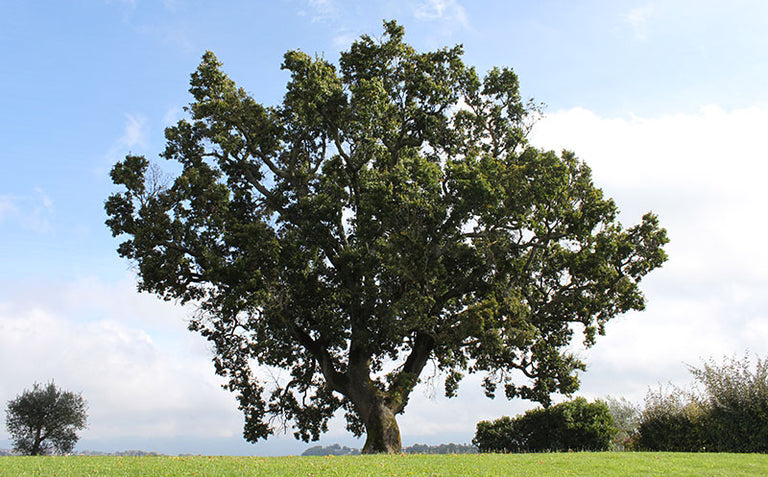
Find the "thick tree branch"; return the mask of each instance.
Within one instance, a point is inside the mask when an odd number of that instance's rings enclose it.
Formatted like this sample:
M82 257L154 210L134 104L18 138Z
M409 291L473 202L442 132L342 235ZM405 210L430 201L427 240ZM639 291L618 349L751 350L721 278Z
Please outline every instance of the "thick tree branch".
M321 342L313 340L306 332L294 324L292 328L293 333L305 349L307 349L315 359L319 365L328 384L331 389L345 395L348 393L348 378L338 371L337 364L328 351L327 346Z
M429 360L436 343L435 337L428 333L424 332L417 332L409 355L394 379L392 380L387 393L387 404L394 414L402 413L408 401L408 397L415 387L418 382L419 377L423 369Z

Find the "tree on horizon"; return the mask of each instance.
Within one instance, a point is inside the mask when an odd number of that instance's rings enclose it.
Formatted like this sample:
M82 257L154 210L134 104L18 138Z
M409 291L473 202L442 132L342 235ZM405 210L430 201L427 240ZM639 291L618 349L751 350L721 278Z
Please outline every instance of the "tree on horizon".
M579 331L590 346L613 316L645 307L639 280L665 261L666 234L654 214L646 214L639 224L625 229L617 220L618 208L592 182L590 168L570 152L539 151L525 140L538 110L520 99L517 75L509 68L494 68L483 76L463 63L461 46L422 53L404 42L404 28L389 20L380 39L364 35L341 54L338 65L296 50L285 53L283 68L291 74L282 104L264 107L229 78L214 54L207 51L191 79L189 117L166 129L167 146L161 156L181 166L178 175L166 184L145 157L130 155L113 167L111 177L122 190L110 196L105 205L112 234L124 238L118 253L138 266L139 288L168 300L197 303L199 311L189 326L213 343L216 372L227 380L245 416L244 436L249 442L270 436L279 424L294 423L297 439L317 440L336 411L344 410L350 432L367 435L363 453L402 451L396 416L403 412L428 363L435 363L448 396L454 396L464 374L483 373L486 394L492 398L500 387L505 396L549 404L551 393L573 393L584 364L566 350ZM259 366L287 369L284 379L263 380L253 371Z
M53 453L64 454L71 452L78 440L77 431L85 429L87 421L86 403L82 395L60 389L52 381L44 386L35 382L31 390L26 390L14 399L8 402L6 410L6 427L13 442L13 450L23 455L45 455Z

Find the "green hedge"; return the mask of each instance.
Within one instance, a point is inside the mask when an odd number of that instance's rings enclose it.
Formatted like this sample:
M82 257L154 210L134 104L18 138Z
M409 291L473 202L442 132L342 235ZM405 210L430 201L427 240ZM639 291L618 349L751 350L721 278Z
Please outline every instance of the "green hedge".
M706 412L702 405L693 398L678 390L666 394L661 389L657 392L650 391L646 398L645 408L641 413L634 444L634 448L638 450L657 450L695 452L706 450L707 446L703 431Z
M768 362L758 359L755 367L750 366L748 356L740 360L732 358L719 365L710 360L700 368L689 368L701 388L698 393L682 391L678 389L668 393L662 391L650 392L646 398L646 405L640 416L635 445L638 450L671 451L768 452Z
M493 421L482 421L477 424L477 430L473 443L480 452L530 452L584 450L597 451L609 449L611 442L617 431L605 403L601 401L590 403L583 397L546 408L540 408L528 411L523 415L513 419L505 416Z

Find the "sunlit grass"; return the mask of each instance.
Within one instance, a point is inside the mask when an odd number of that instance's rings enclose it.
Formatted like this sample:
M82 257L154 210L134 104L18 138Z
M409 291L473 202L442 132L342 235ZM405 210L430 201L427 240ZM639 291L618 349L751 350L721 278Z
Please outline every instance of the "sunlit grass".
M469 455L407 455L385 456L303 457L99 457L0 457L0 476L119 476L123 477L148 476L310 476L566 476L717 476L729 477L768 475L768 455L742 454L635 453L553 453L506 455L491 454Z

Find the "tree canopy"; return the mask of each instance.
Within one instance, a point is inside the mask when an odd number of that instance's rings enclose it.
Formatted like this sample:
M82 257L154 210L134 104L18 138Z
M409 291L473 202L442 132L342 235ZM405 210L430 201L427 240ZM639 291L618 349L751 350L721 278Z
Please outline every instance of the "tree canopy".
M500 385L505 395L549 404L550 394L574 392L583 363L564 350L579 330L589 346L613 316L645 305L638 285L642 277L665 261L666 235L653 214L646 214L639 224L625 229L617 220L617 206L592 184L590 169L571 152L556 153L532 148L525 139L538 113L535 104L520 99L517 75L509 68L494 68L483 76L463 63L461 46L420 53L404 41L404 28L390 20L380 39L364 35L340 56L338 64L294 50L285 54L282 68L291 74L282 105L263 106L230 79L213 53L207 51L191 79L189 117L166 129L167 146L161 157L180 165L178 176L165 182L146 158L130 155L114 166L110 177L123 189L106 200L107 223L115 236L127 236L118 253L138 265L139 288L167 299L197 303L200 311L189 326L214 343L216 373L226 378L245 415L244 437L252 442L274 432L273 418L294 423L298 439L317 439L331 416L343 407L352 433L368 433L363 452L400 452L400 436L395 416L403 411L428 362L434 363L444 379L446 395L453 397L464 374L483 373L486 393L493 397ZM282 379L262 380L257 365L289 370Z
M81 395L58 388L51 382L45 386L35 383L31 390L26 390L16 398L8 403L6 413L6 426L14 443L14 450L24 455L45 455L53 453L63 454L71 452L78 440L77 431L85 429L87 420L86 403Z

